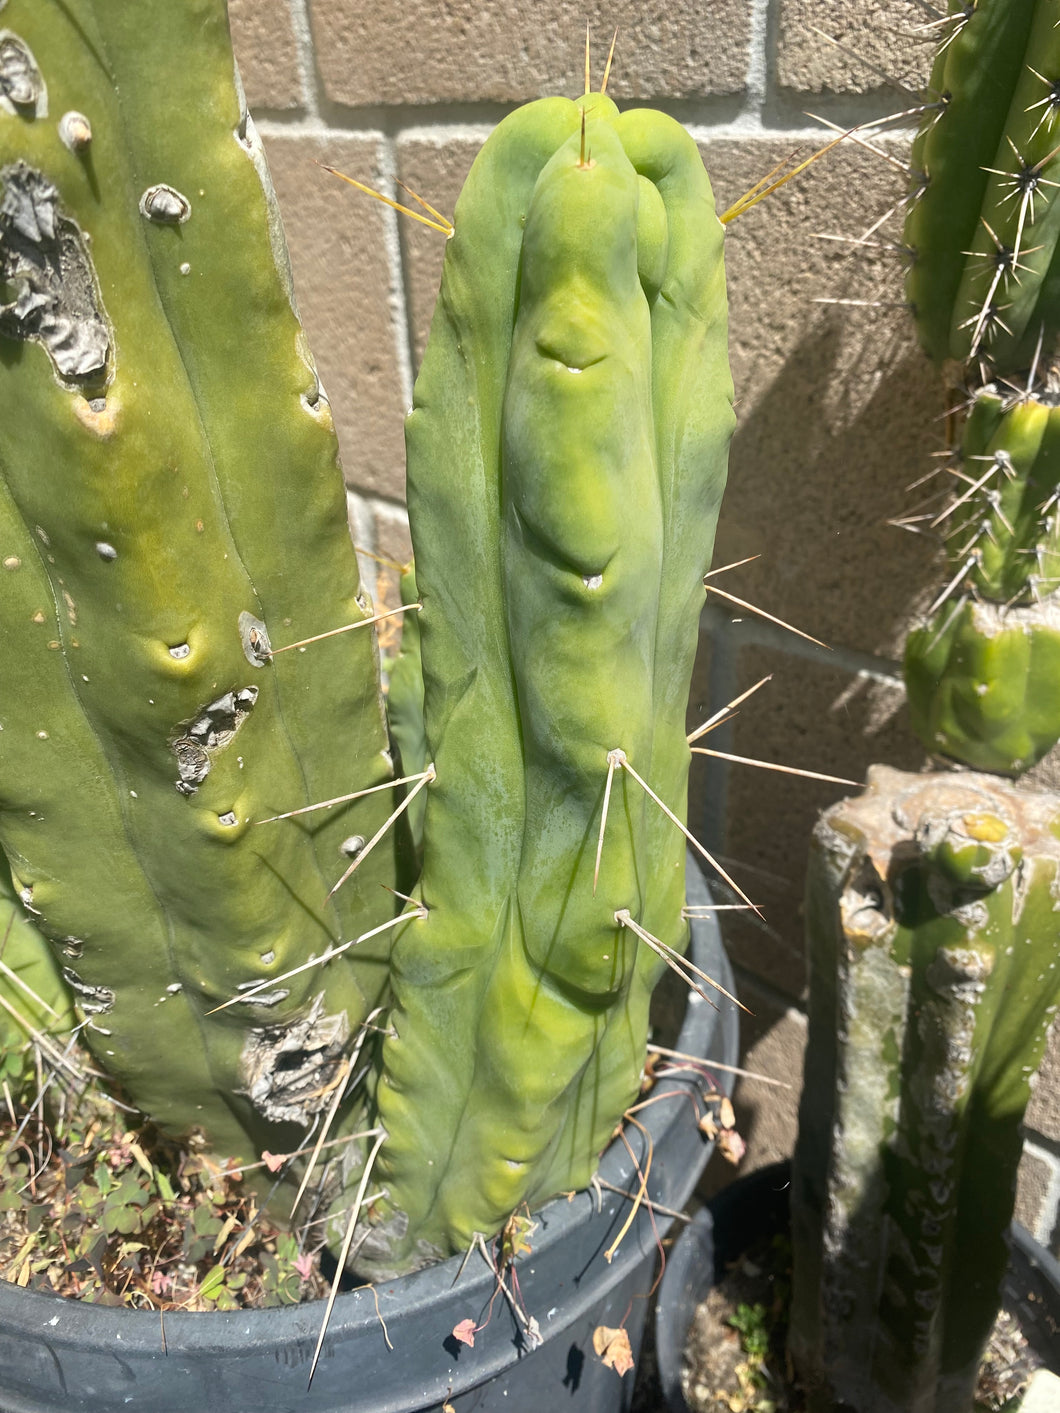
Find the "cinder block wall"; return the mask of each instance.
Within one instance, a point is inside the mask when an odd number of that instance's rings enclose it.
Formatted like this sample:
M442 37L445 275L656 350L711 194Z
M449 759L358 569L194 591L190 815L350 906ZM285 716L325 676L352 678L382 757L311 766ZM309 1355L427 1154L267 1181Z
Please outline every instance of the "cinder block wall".
M683 120L700 143L722 209L794 151L822 145L810 112L841 127L911 107L930 67L923 8L912 0L579 0L230 0L235 41L250 105L262 131L286 223L301 310L338 424L363 575L380 605L397 603L394 564L407 558L402 422L428 329L444 239L353 192L313 164L322 160L387 192L400 179L448 213L476 150L498 119L524 100L581 89L585 22L591 25L597 74L614 26L620 33L610 90L619 103L650 102ZM721 602L706 612L690 718L694 722L768 673L773 679L712 742L723 750L860 780L873 760L917 770L924 760L909 728L895 656L909 615L939 581L929 542L887 524L910 507L905 490L941 443L942 392L933 370L915 348L902 300L902 264L894 221L858 248L834 237L859 237L903 194L906 134L879 141L883 156L847 143L729 227L727 242L733 363L739 420L715 564L760 557L724 578L724 588L830 644L822 649ZM743 997L755 1013L744 1030L744 1064L792 1085L790 1090L741 1081L737 1113L749 1147L746 1169L791 1150L804 1036L805 975L800 909L806 844L816 814L844 789L713 760L694 779L691 817L705 843L764 908L767 926L728 915L725 931ZM1060 1250L1060 1052L1055 1045L1033 1102L1018 1208L1023 1223Z

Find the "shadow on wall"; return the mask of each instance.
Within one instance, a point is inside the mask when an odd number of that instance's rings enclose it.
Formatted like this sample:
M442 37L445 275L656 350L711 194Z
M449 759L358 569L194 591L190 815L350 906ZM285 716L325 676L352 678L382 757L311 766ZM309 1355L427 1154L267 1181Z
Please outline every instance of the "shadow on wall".
M814 647L723 602L710 611L693 682L690 727L770 673L774 680L745 702L731 724L712 733L703 744L745 756L861 781L869 764L878 761L916 771L925 754L911 731L894 663L910 614L936 581L937 563L932 542L887 524L911 508L906 486L931 467L930 453L941 444L941 398L935 372L912 346L903 311L856 310L851 318L824 312L798 341L774 379L742 407L714 560L720 566L757 553L762 558L721 578L721 586L833 646L834 652ZM723 913L723 937L756 1017L742 1017L742 1049L753 1067L786 1080L791 1090L740 1082L736 1094L739 1129L748 1143L747 1169L788 1153L795 1131L804 1027L786 1008L804 997L803 886L809 837L819 812L853 788L698 756L693 767L690 813L707 845L765 915ZM721 1186L733 1173L711 1165L709 1186Z

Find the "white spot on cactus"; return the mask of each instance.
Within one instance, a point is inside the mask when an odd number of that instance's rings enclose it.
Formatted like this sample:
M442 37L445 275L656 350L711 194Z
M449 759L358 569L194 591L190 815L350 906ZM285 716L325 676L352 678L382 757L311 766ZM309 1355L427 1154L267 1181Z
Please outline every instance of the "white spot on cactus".
M601 587L603 581L602 574L592 574L594 575L584 576L583 581L587 589L594 590Z
M234 826L238 823L237 814L230 810L218 815L218 823L225 827L230 827Z
M49 739L49 732L42 730L36 733L38 739L43 740Z
M148 188L140 198L139 209L142 215L154 222L164 224L181 224L189 219L191 212L191 205L187 198L173 187L161 182Z
M21 567L22 560L16 556L8 556L2 561L4 569L11 571L16 570Z
M166 987L166 992L169 994L174 994L179 993L182 989L182 983L178 981L170 984Z
M44 528L39 525L35 525L35 532L42 543L46 546L50 546L50 540L48 535Z
M71 110L61 116L58 125L59 138L69 150L76 153L83 151L90 145L92 138L92 129L88 118L82 112Z
M112 562L118 557L118 553L114 546L104 541L98 541L95 545L96 552L103 561Z
M172 646L168 650L171 657L177 660L182 660L187 658L190 654L190 646L186 641L185 642Z
M265 965L270 965L275 959L275 952L272 948L260 954L260 961Z
M278 1004L288 997L290 993L289 988L278 988L273 992L257 992L245 998L244 1004L268 1007ZM255 983L246 983L243 985L249 985Z
M354 834L345 838L339 846L339 850L342 855L350 858L354 857L361 852L365 845L365 841L364 837L358 834Z
M179 267L179 271L182 276L186 276L190 274L191 270L191 264L183 261Z
M32 108L36 117L43 118L47 112L46 89L39 68L29 47L19 36L6 29L0 32L0 108L13 115L26 116L26 110Z

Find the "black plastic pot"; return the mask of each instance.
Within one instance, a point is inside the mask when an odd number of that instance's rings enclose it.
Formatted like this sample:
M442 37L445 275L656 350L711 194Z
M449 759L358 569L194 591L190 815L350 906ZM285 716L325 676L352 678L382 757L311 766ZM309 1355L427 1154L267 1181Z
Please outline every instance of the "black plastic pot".
M227 1413L358 1413L391 1413L438 1408L447 1399L459 1413L503 1408L508 1413L535 1413L565 1406L583 1413L627 1409L634 1380L604 1367L591 1349L595 1326L626 1324L635 1351L639 1346L661 1236L671 1222L642 1208L611 1265L602 1256L629 1213L629 1202L604 1189L599 1209L590 1193L555 1201L538 1213L532 1253L516 1268L526 1307L538 1320L545 1344L527 1354L502 1296L495 1299L491 1318L471 1349L451 1339L453 1326L469 1317L481 1323L494 1292L494 1280L479 1257L472 1257L458 1280L459 1257L409 1277L338 1297L311 1390L307 1390L308 1371L322 1320L323 1302L256 1312L176 1313L165 1316L165 1350L159 1314L74 1303L0 1282L0 1410L4 1413L119 1413L125 1409L162 1413L223 1409ZM695 1079L665 1081L667 1098L639 1113L654 1143L648 1195L662 1207L678 1208L686 1201L711 1150L696 1128L688 1092ZM676 1049L731 1065L738 1054L736 1013L728 1001L717 1011L692 994ZM692 927L695 964L731 990L732 980L716 924L711 918ZM599 1175L623 1192L636 1189L633 1161L618 1142L603 1155ZM689 865L689 902L710 902L698 870ZM633 1130L630 1137L642 1158L646 1144Z
M785 1161L759 1170L723 1189L690 1223L672 1249L660 1289L656 1315L656 1349L660 1382L669 1413L690 1413L681 1386L684 1352L696 1307L733 1262L759 1240L788 1230L790 1167ZM1060 1370L1060 1264L1017 1223L1010 1230L1010 1262L1003 1289L1003 1305L1017 1315L1028 1342L1051 1371Z

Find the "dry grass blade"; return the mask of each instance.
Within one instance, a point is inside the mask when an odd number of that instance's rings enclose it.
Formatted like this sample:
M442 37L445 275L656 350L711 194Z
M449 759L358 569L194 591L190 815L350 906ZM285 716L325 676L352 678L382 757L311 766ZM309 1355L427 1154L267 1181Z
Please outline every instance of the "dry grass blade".
M307 1389L311 1388L344 1270L349 1256L355 1230L363 1205L369 1177L380 1148L387 1137L385 1129L374 1130L375 1141L366 1161L344 1237L333 1282L327 1301L308 1377Z
M81 1081L84 1077L78 1066L68 1060L64 1052L51 1039L46 1033L40 1030L20 1012L7 998L0 994L0 1006L19 1026L48 1059L50 1064L67 1071L74 1080Z
M8 978L12 983L18 987L34 1002L54 1017L58 1018L58 1012L12 969L0 959L0 972Z
M642 1169L624 1132L619 1134L632 1160L639 1179L638 1192L628 1215L614 1241L603 1253L606 1261L610 1264L613 1260L621 1243L631 1226L641 1205L646 1199L647 1182L650 1174L653 1158L653 1140L650 1132L631 1115L627 1113L626 1120L639 1130L645 1138L648 1146L647 1159Z

